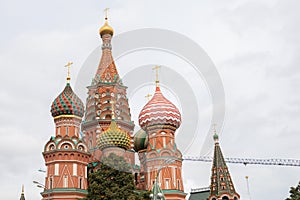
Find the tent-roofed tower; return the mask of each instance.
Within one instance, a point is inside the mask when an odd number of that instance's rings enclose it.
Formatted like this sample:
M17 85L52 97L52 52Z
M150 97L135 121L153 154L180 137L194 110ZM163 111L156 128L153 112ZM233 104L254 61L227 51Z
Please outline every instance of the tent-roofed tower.
M210 189L210 195L208 199L209 200L220 200L218 199L227 200L238 200L240 199L240 195L236 192L227 166L222 153L219 143L219 138L216 132L216 130L213 137L214 139L214 153L212 167L212 171Z
M114 32L113 28L108 23L107 13L106 16L104 25L100 28L99 33L102 40L102 55L95 75L90 86L88 86L88 96L86 102L86 110L84 120L82 124L82 128L84 135L84 139L88 146L93 156L93 161L99 161L102 153L97 146L97 137L109 128L112 118L112 109L111 102L115 101L115 110L114 112L116 124L130 137L130 149L133 149L133 140L132 133L133 135L134 124L131 118L127 95L127 87L123 85L122 81L120 77L112 55L112 47L111 42ZM126 156L134 165L134 153L127 152Z
M44 199L56 199L73 200L85 198L87 193L87 166L90 159L90 154L88 148L80 137L80 126L84 112L84 104L72 89L70 82L70 77L69 68L72 63L68 63L66 66L68 67L68 73L66 86L63 90L54 100L51 106L51 112L55 125L55 136L50 137L50 140L45 144L43 154L47 170L46 174L44 191L41 194Z

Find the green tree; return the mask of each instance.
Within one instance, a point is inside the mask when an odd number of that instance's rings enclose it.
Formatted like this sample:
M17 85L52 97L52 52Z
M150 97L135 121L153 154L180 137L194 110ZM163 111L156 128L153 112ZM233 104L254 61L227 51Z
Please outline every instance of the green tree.
M289 193L290 191L290 197L285 200L300 200L300 181L296 187L291 187Z
M94 172L89 174L88 181L89 182L88 193L86 200L141 200L148 199L145 194L148 193L143 191L137 193L134 183L134 178L131 172L130 166L126 162L123 157L118 156L112 153L109 156L102 159L100 167Z

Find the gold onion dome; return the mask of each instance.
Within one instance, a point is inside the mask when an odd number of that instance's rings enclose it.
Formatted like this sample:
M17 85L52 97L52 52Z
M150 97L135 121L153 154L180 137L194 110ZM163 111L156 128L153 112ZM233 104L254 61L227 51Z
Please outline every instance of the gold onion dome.
M100 134L98 139L97 142L98 147L102 150L109 147L118 147L127 150L130 148L130 138L127 133L121 130L117 125L115 120L113 119L108 129L101 134Z
M99 33L101 36L101 37L106 34L110 34L112 36L114 32L112 27L110 26L109 26L107 18L105 18L105 22L103 26L100 28Z
M142 129L140 129L134 136L134 149L136 152L140 152L141 151L146 150L149 142L148 141L148 134Z

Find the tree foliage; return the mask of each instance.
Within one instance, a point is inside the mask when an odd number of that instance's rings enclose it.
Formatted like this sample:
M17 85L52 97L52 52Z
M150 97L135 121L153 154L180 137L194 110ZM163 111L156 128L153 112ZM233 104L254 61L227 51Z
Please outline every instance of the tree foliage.
M285 200L300 200L300 181L296 187L291 187L289 193L290 191L290 197Z
M89 182L88 193L86 200L140 200L149 199L147 197L148 193L143 191L137 193L134 183L134 178L131 172L130 166L126 162L123 157L118 156L112 153L109 156L102 159L100 167L97 171L89 174L88 181Z

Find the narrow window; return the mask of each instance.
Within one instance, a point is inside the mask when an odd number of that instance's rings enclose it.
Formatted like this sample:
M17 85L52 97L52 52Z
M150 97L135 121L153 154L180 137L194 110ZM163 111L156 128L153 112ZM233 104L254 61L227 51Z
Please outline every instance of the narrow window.
M163 147L166 147L166 139L167 138L163 137Z
M66 187L64 188L68 187L68 177L66 176L64 176L63 187Z
M85 166L85 178L87 178L87 172L88 174L87 170L87 166Z
M77 164L75 162L73 165L73 176L77 176Z
M180 180L177 180L177 187L179 191L180 189Z
M80 177L79 182L79 189L82 189L82 177Z
M54 175L58 176L59 174L59 164L57 162L55 165L55 170Z
M53 187L53 179L54 178L50 177L49 188L52 189Z
M165 182L166 186L165 184L166 189L169 189L170 185L170 179L165 179Z
M66 126L66 134L68 137L69 128L70 127Z

